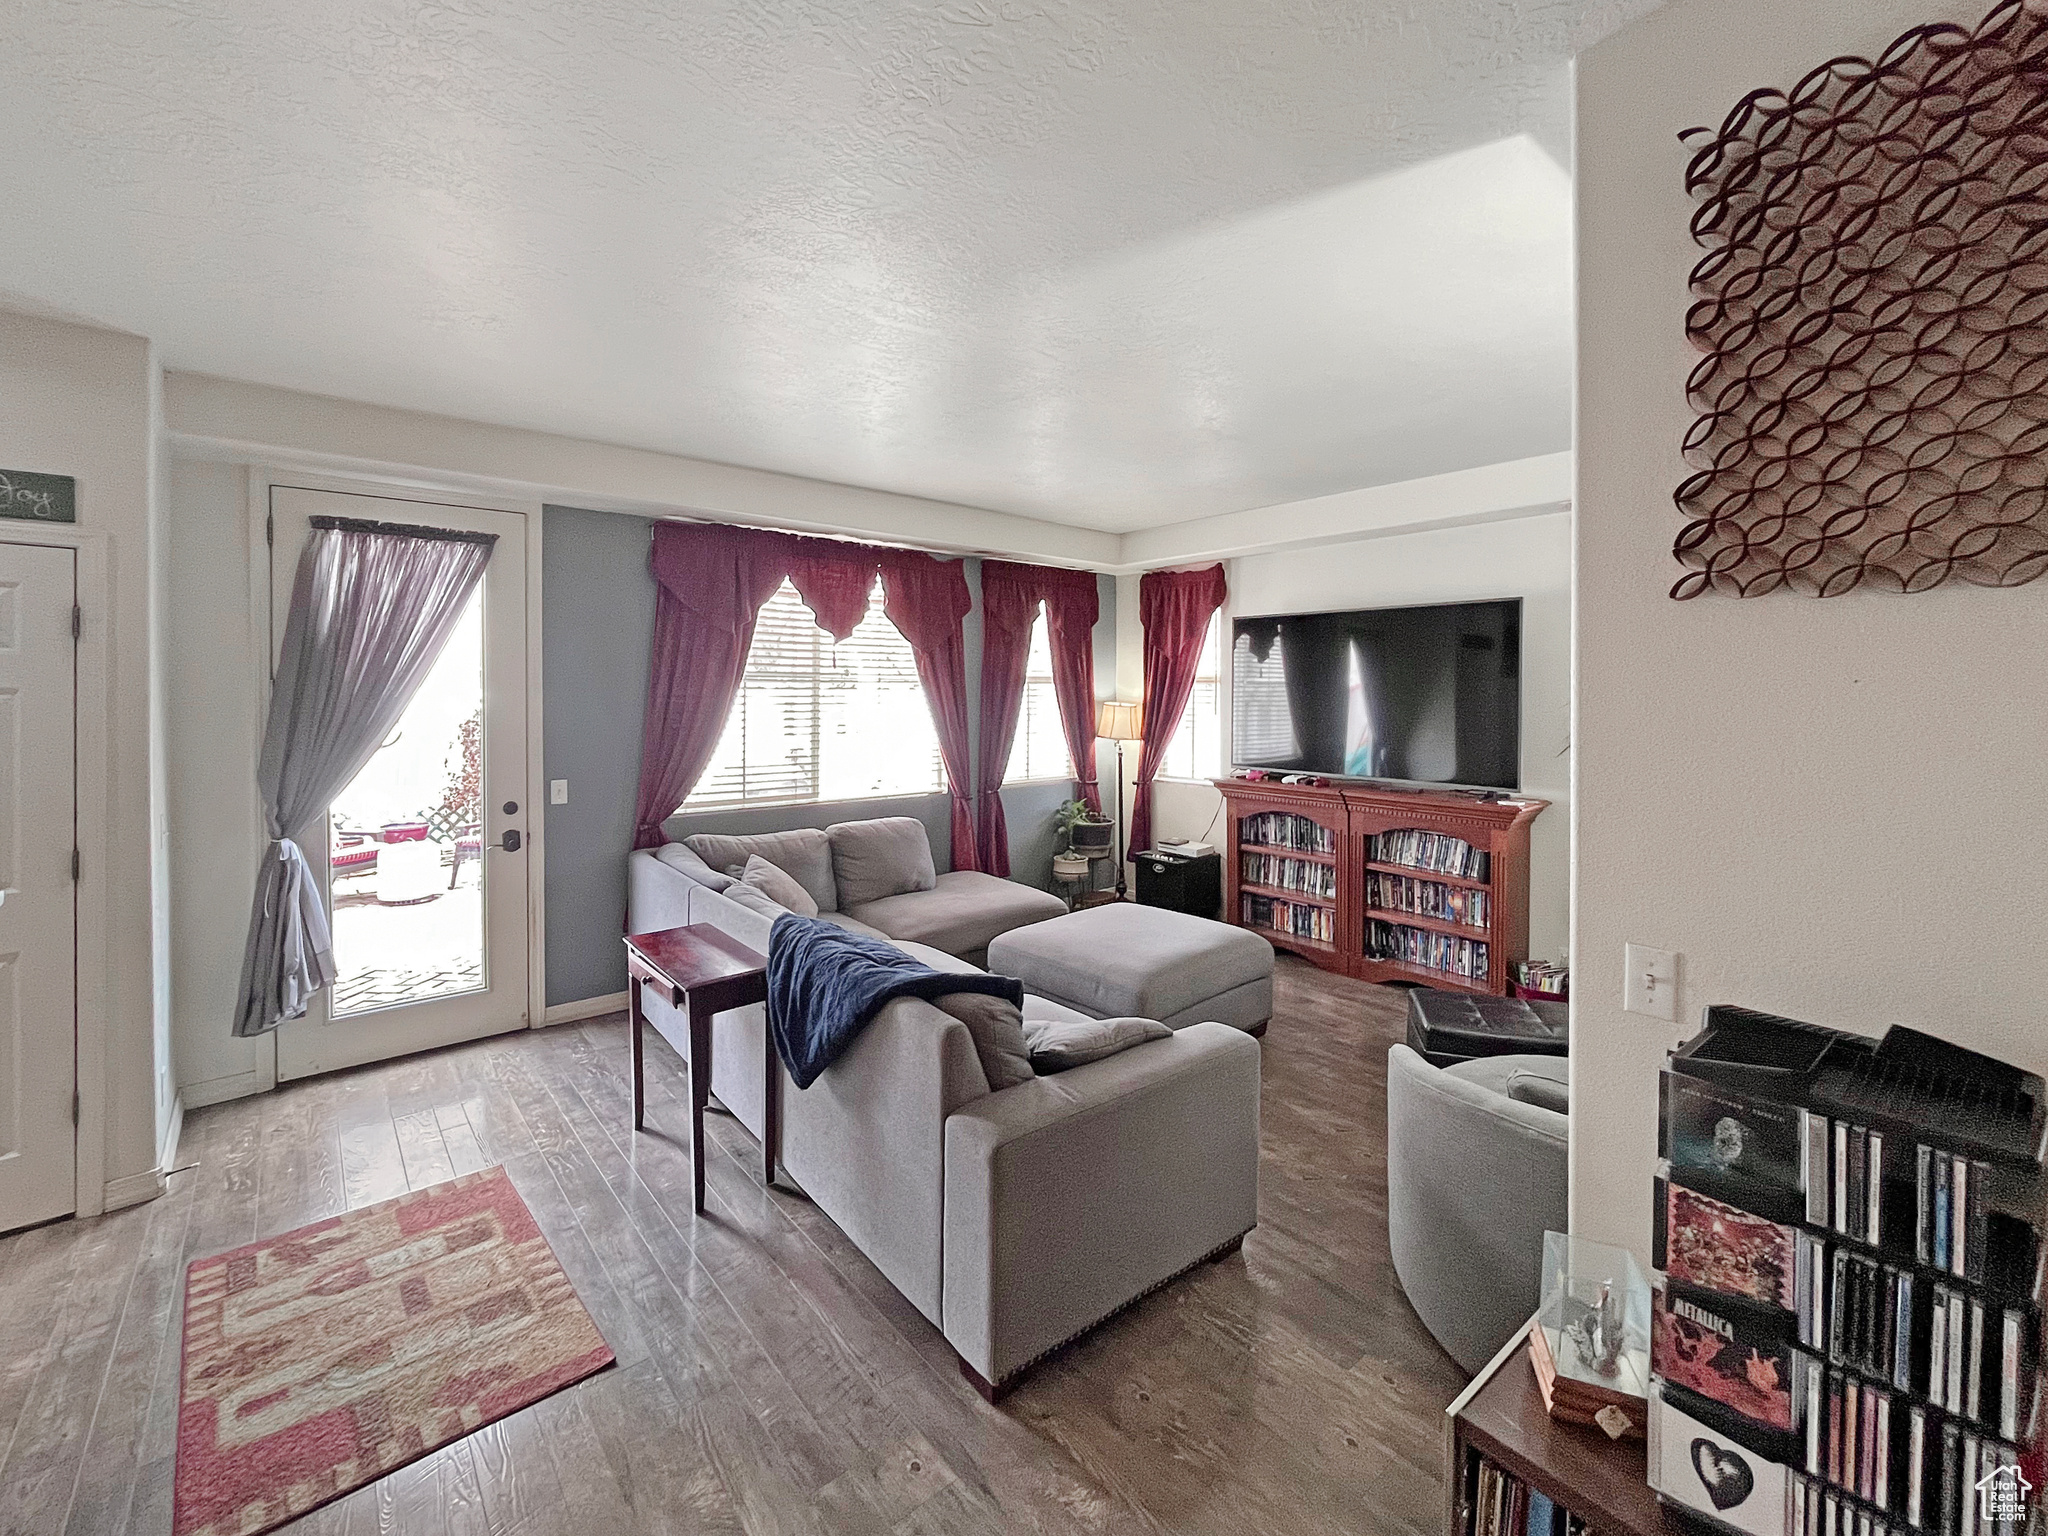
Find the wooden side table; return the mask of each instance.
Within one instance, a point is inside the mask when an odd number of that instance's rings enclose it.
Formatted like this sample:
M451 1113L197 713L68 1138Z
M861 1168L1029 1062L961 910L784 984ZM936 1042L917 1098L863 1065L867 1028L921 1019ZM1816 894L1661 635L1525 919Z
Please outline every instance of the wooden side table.
M644 1129L644 990L651 985L684 1015L687 1025L694 1211L701 1214L705 1207L704 1115L712 1070L712 1018L715 1014L766 1000L766 959L710 924L697 924L625 937L629 977L634 1129ZM778 1057L772 1039L764 1039L765 1063L763 1138L764 1184L772 1184L779 1142L780 1074Z
M1546 1413L1528 1357L1528 1330L1524 1326L1446 1410L1446 1536L1472 1536L1475 1527L1470 1499L1473 1459L1479 1456L1582 1518L1599 1536L1688 1536L1681 1517L1666 1512L1646 1483L1646 1447L1642 1440L1613 1441L1597 1428L1558 1422Z

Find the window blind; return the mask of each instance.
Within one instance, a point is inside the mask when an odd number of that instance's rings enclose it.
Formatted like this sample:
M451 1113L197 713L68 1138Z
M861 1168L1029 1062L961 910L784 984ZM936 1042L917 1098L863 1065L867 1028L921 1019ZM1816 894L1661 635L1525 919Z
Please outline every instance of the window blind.
M743 678L710 765L680 810L693 811L943 792L946 783L936 735L910 646L884 614L881 581L871 590L867 615L849 638L837 644L821 629L787 580L761 609Z
M1003 782L1072 779L1071 760L1059 712L1053 679L1048 626L1042 604L1034 619L1029 646L1020 715Z
M1222 744L1219 673L1219 634L1221 615L1220 609L1212 617L1206 632L1191 697L1161 765L1161 776L1185 779L1208 779L1222 772Z

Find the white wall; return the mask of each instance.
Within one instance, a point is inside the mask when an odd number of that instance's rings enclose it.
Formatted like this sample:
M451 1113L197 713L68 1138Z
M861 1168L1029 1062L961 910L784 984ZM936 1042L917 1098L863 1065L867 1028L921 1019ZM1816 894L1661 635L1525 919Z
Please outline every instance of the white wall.
M148 341L129 335L0 311L0 466L76 477L79 529L104 538L108 567L107 611L88 615L88 624L104 624L109 655L108 792L105 806L80 804L80 819L104 818L109 853L107 950L103 956L81 952L80 965L99 968L106 988L104 1179L126 1192L149 1185L170 1128L173 1101L168 1066L156 1048L168 1023L158 1018L155 916L163 900L157 869L161 826L152 813L152 702L151 531L156 464L153 415L157 370Z
M1632 940L1679 952L1679 1018L1693 1021L1707 1002L1740 1003L1867 1034L1907 1022L2041 1071L2048 1068L2048 1034L2038 1022L2048 987L2048 911L2038 870L2048 819L2048 582L2005 592L1951 586L1926 595L1672 599L1673 488L1686 472L1676 448L1689 421L1682 383L1695 358L1681 330L1692 261L1679 130L1715 122L1749 89L1791 85L1810 68L1844 52L1875 57L1905 28L1944 17L1974 23L1984 6L1931 0L1677 0L1583 56L1578 69L1579 341L1572 1226L1582 1234L1647 1250L1657 1071L1665 1051L1692 1031L1621 1011L1623 944Z
M254 770L260 748L262 643L253 615L246 470L238 466L178 459L172 464L168 501L167 581L179 598L168 614L167 697L167 786L174 895L171 931L172 1056L177 1080L188 1109L272 1086L275 1055L270 1039L237 1039L231 1031L255 873L264 845Z
M1569 806L1570 513L1553 514L1237 558L1228 564L1230 592L1224 620L1244 615L1482 600L1518 596L1523 597L1522 794L1552 802L1531 827L1531 955L1552 958L1566 948L1568 920ZM1215 841L1221 796L1209 785L1165 782L1155 786L1154 812L1160 835Z

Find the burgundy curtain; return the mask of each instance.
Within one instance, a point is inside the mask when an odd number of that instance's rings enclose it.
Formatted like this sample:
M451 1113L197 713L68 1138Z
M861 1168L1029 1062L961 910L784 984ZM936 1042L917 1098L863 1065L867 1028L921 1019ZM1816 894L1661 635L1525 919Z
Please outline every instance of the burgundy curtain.
M1000 791L1019 720L1032 624L1041 600L1045 604L1056 697L1075 776L1076 795L1099 813L1100 799L1094 765L1094 697L1092 633L1099 611L1096 578L1092 573L985 559L981 570L983 645L976 823L982 869L1002 876L1009 873L1008 834Z
M781 583L786 567L758 545L755 530L657 522L649 562L657 584L657 602L643 732L643 753L635 816L634 849L657 847L663 843L662 823L673 814L707 767L741 681L759 609Z
M957 871L980 869L973 823L963 620L971 605L962 563L907 551L882 551L885 612L912 647L937 732L951 797L952 868Z
M650 565L657 584L657 604L643 737L643 758L636 806L635 849L661 845L663 823L683 802L708 765L741 682L759 609L787 577L824 630L845 640L864 618L876 573L884 576L886 612L913 649L940 741L953 801L954 869L977 868L968 788L963 620L970 603L962 563L906 551L729 526L661 522L655 525Z
M1147 572L1140 582L1140 615L1143 632L1144 684L1142 725L1143 741L1135 787L1135 808L1129 848L1141 850L1150 846L1151 787L1191 695L1207 625L1228 594L1223 567L1219 564L1203 569Z

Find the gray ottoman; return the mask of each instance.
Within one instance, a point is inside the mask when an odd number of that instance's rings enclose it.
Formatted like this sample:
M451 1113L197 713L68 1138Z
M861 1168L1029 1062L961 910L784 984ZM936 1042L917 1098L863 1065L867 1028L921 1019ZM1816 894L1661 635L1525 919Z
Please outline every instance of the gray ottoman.
M1262 1035L1272 1011L1273 948L1266 940L1247 930L1187 914L1125 902L1098 906L1002 933L989 943L987 970L1023 980L1026 991L1057 1001L1095 1018L1135 1016L1156 1019L1175 1029L1198 1022L1217 1021Z

